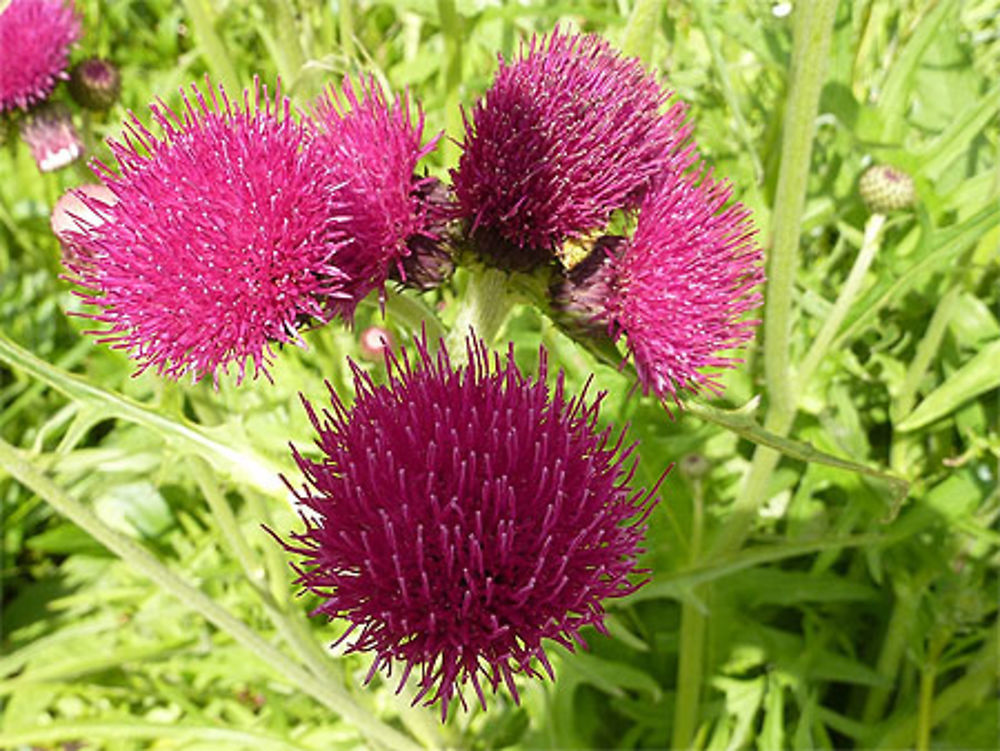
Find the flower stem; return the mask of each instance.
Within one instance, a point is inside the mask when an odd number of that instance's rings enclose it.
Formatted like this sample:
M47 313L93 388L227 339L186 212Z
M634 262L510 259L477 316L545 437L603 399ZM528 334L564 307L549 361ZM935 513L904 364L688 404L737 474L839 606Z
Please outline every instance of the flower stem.
M795 417L798 392L792 377L789 356L791 342L792 304L802 215L804 210L819 98L824 79L837 4L836 0L817 0L798 4L790 84L785 113L781 162L776 193L764 315L764 359L769 408L764 428L780 435L786 435ZM723 555L740 548L751 530L759 508L765 499L772 472L780 455L773 449L757 446L743 490L711 549L711 555Z
M880 722L891 697L890 687L896 685L896 679L909 639L916 625L919 605L921 601L921 590L907 578L900 577L895 580L895 599L892 612L876 665L877 672L885 681L885 686L871 686L861 714L863 723L870 726Z
M692 588L688 596L683 599L678 650L679 656L672 740L672 747L678 749L690 749L697 730L700 713L700 698L703 682L703 671L706 617L702 603L711 590L708 584ZM695 478L692 482L692 493L693 507L691 537L691 565L697 565L701 552L703 528L703 491L701 478Z
M419 747L413 740L385 724L358 705L340 685L319 679L311 672L298 664L198 589L183 580L132 539L109 527L87 508L56 485L10 444L0 439L0 466L17 480L47 501L55 509L136 570L230 636L247 650L284 676L289 683L302 689L357 728L362 734L391 748L413 751Z
M880 236L886 220L885 215L876 213L871 216L866 224L861 248L837 299L799 369L797 380L800 386L807 384L820 363L827 354L831 343L855 300L868 271L880 246Z
M768 260L764 318L764 357L768 396L772 408L782 413L791 413L795 408L796 391L792 382L789 358L791 346L792 302L797 268L802 216L804 211L819 101L828 62L837 0L815 0L815 2L797 4L791 79L786 102L780 167L775 197L775 206L772 227L772 245Z
M459 363L464 361L465 351L464 342L471 329L488 345L493 343L506 319L511 307L511 302L507 289L507 273L498 269L482 267L470 267L468 271L468 280L453 327L446 340L448 351L454 362Z

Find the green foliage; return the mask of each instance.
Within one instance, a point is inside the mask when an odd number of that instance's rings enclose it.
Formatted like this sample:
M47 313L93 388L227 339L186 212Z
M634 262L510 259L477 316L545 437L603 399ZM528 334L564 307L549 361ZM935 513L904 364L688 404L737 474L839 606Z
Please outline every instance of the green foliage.
M763 424L775 398L758 351L726 379L728 404L695 405L670 420L660 405L633 390L631 376L579 347L530 306L517 309L504 326L520 362L533 367L541 340L577 390L590 375L608 393L602 419L624 425L642 442L640 480L649 486L674 461L647 537L650 584L611 608L608 636L588 633L589 650L558 655L554 684L521 680L522 707L495 696L488 711L454 712L446 725L377 678L365 689L369 658L326 649L344 627L306 618L312 598L296 596L284 554L260 525L287 531L297 523L278 475L296 476L286 443L309 450L312 437L297 394L321 400L326 379L346 397L350 380L344 356L359 353L356 332L377 321L404 342L435 309L448 321L459 302L451 289L411 298L366 301L353 332L332 325L306 334L311 351L281 351L270 382L184 386L132 375L125 356L80 337L87 324L64 315L80 306L59 277L58 247L48 228L48 213L62 191L87 179L79 170L41 176L14 137L0 151L0 433L28 465L238 619L320 683L332 687L373 724L351 721L232 632L212 625L191 601L179 600L62 517L0 461L2 612L0 619L0 748L208 748L323 749L394 746L386 732L430 748L667 748L682 724L698 749L997 748L997 721L1000 387L1000 172L997 109L1000 50L996 1L843 0L837 4L802 216L789 351L795 412L786 431ZM278 77L299 106L347 72L370 71L394 90L408 87L423 104L429 130L461 138L461 110L490 84L497 50L510 55L522 37L561 24L629 41L691 105L700 149L754 211L764 246L784 206L776 205L795 20L774 15L771 2L406 2L78 1L87 31L73 59L103 54L122 67L123 101L84 124L89 150L103 161L128 109L141 113L157 95L176 105L178 88L206 75L241 84ZM917 207L892 217L872 239L856 180L872 162L909 171L917 184ZM781 451L749 521L750 541L728 550L712 548L741 504L760 444ZM867 241L878 251L812 373L800 372ZM435 155L431 170L443 178L459 153L453 142ZM707 459L708 473L693 477L681 461L691 456Z

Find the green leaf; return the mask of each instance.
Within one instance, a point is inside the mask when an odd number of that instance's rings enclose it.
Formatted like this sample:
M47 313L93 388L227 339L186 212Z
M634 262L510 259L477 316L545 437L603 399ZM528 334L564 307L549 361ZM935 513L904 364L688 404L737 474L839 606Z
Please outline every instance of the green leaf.
M768 446L792 458L806 462L822 464L882 480L889 484L892 494L892 505L890 516L894 516L909 490L909 482L889 472L876 469L820 451L809 443L796 441L768 431L751 418L745 407L737 411L726 411L695 402L690 402L685 405L686 410L696 416L721 426L757 444Z
M1000 99L1000 82L980 96L975 105L967 108L956 117L950 126L935 139L927 144L917 152L918 158L923 162L921 170L924 176L932 181L938 181L949 166L966 152L975 136L982 130L984 126L996 117L997 103Z
M899 140L907 109L907 101L911 93L914 77L923 55L934 41L939 27L953 10L957 0L940 0L922 20L892 67L884 85L879 101L880 108L885 114L883 133L883 141Z
M738 580L731 580L726 583L733 591L732 596L746 603L750 608L764 604L790 606L811 602L846 602L878 599L879 595L875 589L865 584L829 574L812 574L801 571L787 571L771 568L757 568L742 572Z
M923 239L920 249L915 253L913 262L896 279L885 275L855 303L853 311L841 332L831 345L832 351L840 348L868 326L873 324L878 312L891 302L901 300L905 292L917 283L924 275L944 268L1000 222L1000 206L990 204L958 225L935 231Z
M580 681L588 683L608 694L619 697L624 695L624 689L647 692L656 700L661 694L661 687L649 674L625 663L609 660L586 653L578 652L562 659L562 664L569 670L577 674Z
M914 409L912 413L896 426L899 431L912 431L925 426L951 413L965 402L993 389L1000 387L1000 338L980 350L974 357L945 380L943 384L933 391Z

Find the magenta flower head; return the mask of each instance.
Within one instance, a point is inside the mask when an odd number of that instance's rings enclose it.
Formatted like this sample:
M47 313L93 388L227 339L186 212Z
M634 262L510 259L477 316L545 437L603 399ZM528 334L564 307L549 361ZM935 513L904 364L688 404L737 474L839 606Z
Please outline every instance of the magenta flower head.
M749 211L738 202L727 206L732 190L728 183L716 181L700 167L683 171L695 157L688 156L669 169L643 202L633 238L606 238L580 267L571 271L555 292L554 305L584 324L601 326L615 339L624 336L644 390L678 401L679 391L721 393L718 370L732 367L741 360L725 351L743 346L752 338L757 321L744 318L761 300L756 288L763 282L762 261Z
M388 385L377 385L355 366L356 401L348 408L331 390L332 410L319 413L305 404L318 435L319 459L293 452L307 483L295 494L304 507L304 528L286 548L301 556L299 583L324 600L315 612L349 620L350 650L376 653L368 677L401 666L400 690L414 672L419 686L415 701L440 702L443 719L454 694L466 705L461 686L468 681L485 708L484 685L495 692L503 681L517 701L514 674L553 675L542 641L548 638L570 649L585 644L579 632L587 624L603 630L602 600L636 591L636 560L655 491L632 490L634 445L624 446L624 436L596 426L601 395L588 405L584 394L568 399L561 372L553 389L548 386L544 351L537 379L523 375L514 362L512 346L506 357L490 356L482 341L469 337L467 367L453 367L443 350L433 357L421 341L414 359L387 360Z
M329 168L344 184L342 198L345 205L344 243L337 253L336 262L350 277L345 287L348 296L335 307L349 320L357 303L373 290L382 288L393 270L401 271L404 259L410 255L413 243L439 240L433 228L439 209L424 199L429 179L416 176L417 162L435 148L440 135L422 145L423 115L418 109L416 118L412 117L407 96L398 97L390 104L378 84L371 78L360 81L360 97L350 79L345 78L339 91L331 86L315 103L314 108L318 129L318 144L323 148Z
M24 110L48 97L59 80L68 78L66 71L70 46L79 38L81 31L80 23L72 4L59 0L13 0L0 13L0 112L17 108Z
M677 102L664 112L669 96L638 60L624 58L599 36L566 34L557 30L549 36L533 39L517 60L506 64L502 59L494 83L466 120L466 133L459 168L452 173L458 214L467 221L479 252L500 267L530 267L546 261L563 242L605 228L612 210L635 208L673 151L688 138L689 128L683 124L685 107Z
M84 205L104 217L101 223L84 225L72 239L88 262L70 265L71 278L85 288L80 297L100 310L86 315L107 326L100 339L131 353L141 372L149 368L167 377L214 377L236 362L241 380L250 361L255 375L267 371L272 342L299 341L298 326L310 319L328 320L330 299L342 296L343 274L330 261L340 245L338 184L304 126L293 119L289 101L255 82L253 89L244 92L242 106L229 100L222 88L209 91L210 100L193 85L194 102L182 92L184 107L179 115L159 101L150 110L163 135L154 135L133 115L122 142L109 142L119 167L119 174L99 162L95 168L117 200L99 205L87 194L78 195Z

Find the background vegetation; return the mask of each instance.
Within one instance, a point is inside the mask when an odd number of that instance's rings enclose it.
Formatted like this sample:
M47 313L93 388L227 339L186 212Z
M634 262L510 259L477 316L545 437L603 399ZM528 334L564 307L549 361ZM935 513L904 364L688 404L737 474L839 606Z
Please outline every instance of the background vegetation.
M640 438L646 483L675 461L647 539L651 584L610 610L611 639L592 633L589 653L558 654L556 683L524 682L522 707L496 696L488 711L454 712L446 726L379 683L361 686L371 658L327 653L342 625L308 621L309 599L296 596L284 555L260 527L296 525L276 474L294 473L286 442L311 440L296 393L322 398L324 377L348 395L344 356L358 354L357 331L381 317L374 301L362 309L356 332L332 325L308 334L311 351L283 351L271 383L178 385L132 374L126 358L81 336L85 324L64 314L79 307L60 275L59 248L47 225L50 209L62 191L89 178L73 169L42 176L16 137L0 152L0 402L3 611L0 617L0 748L334 748L413 746L478 748L1000 748L998 581L1000 316L998 109L1000 98L1000 5L994 0L796 2L796 12L763 0L659 2L287 2L79 0L86 27L74 59L100 53L120 64L125 82L121 105L82 124L96 157L130 108L141 114L156 95L176 104L178 88L209 74L232 89L277 77L299 105L346 72L372 71L392 90L408 87L423 104L429 129L460 139L461 113L490 84L498 51L509 57L522 37L560 25L599 32L645 58L691 106L700 149L752 209L773 265L766 336L729 383L718 412L696 404L672 421L654 401L633 392L628 375L593 361L533 309L516 310L505 331L529 366L542 339L577 386L592 372L610 395L603 416ZM861 172L877 161L910 171L919 201L876 231L855 189ZM131 557L128 564L54 509L81 503ZM812 19L820 40L793 64L793 28L830 7L829 54L822 54L823 17ZM387 326L405 342L415 313L405 302L389 305ZM424 299L447 322L462 281ZM441 177L457 160L458 146L446 141L431 165ZM819 451L870 467L869 476L816 460ZM808 104L810 70L820 99L815 119Z

